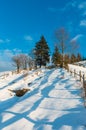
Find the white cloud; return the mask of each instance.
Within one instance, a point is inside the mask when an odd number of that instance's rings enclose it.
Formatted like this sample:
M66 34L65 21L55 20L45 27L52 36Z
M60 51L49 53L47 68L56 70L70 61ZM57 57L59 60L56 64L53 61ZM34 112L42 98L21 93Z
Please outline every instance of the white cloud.
M1 50L0 53L0 61L4 60L7 61L11 59L13 55L13 51L7 49L5 50Z
M14 47L13 52L14 54L18 54L22 53L22 50L15 48Z
M11 62L7 61L1 61L0 64L0 72L5 71L9 71L10 69L10 71L15 69L13 66Z
M4 43L4 40L2 39L0 39L0 43Z
M8 43L12 40L6 39L5 42Z
M12 49L14 50L5 49L7 50L0 50L0 71L4 71L11 70L15 69L13 65L12 58L14 55L21 53L21 50L17 49Z
M70 1L72 2L68 2L65 7L66 8L72 7L76 7L77 3L76 1Z
M71 0L73 1L66 3L64 7L62 8L49 7L48 9L49 11L54 13L59 11L63 12L69 9L71 9L71 6L73 8L77 6L77 1L73 0L75 1Z
M24 39L27 41L33 41L33 39L30 35L26 35L25 37L24 35Z
M11 41L8 39L0 39L0 43L9 43Z
M81 15L84 16L86 16L86 2L81 2L78 6L78 7L81 11Z
M14 54L13 53L11 50L6 50L8 49L4 50L0 50L0 71L12 70L14 67L12 65L12 61L11 60Z
M80 26L86 26L86 20L81 20L80 22Z
M81 9L86 9L86 2L83 2L79 4L78 8Z
M82 36L83 38L83 35L81 34L76 35L74 38L72 38L71 42L79 40Z

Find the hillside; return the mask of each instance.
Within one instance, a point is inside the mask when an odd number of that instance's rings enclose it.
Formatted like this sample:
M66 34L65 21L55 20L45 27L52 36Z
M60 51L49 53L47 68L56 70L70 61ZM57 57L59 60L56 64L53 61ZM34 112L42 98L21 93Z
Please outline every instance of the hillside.
M51 70L41 70L29 72L25 77L24 73L11 75L11 73L6 77L0 77L0 130L86 130L86 110L83 105L83 99L81 98L82 88L81 90L82 85L81 84L78 80L76 81L67 71L60 69L53 69ZM29 88L30 90L24 96L20 97L15 96L15 93L9 91L9 89L14 90L18 89L22 89L23 88Z

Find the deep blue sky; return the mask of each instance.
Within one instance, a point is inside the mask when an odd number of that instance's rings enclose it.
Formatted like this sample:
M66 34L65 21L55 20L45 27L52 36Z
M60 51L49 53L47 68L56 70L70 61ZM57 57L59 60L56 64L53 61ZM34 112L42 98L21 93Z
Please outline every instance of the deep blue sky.
M76 41L80 44L80 48L79 51L83 54L81 55L86 56L86 50L85 52L86 45L85 40L86 42L86 1L84 0L1 0L0 3L0 59L1 63L0 67L1 69L5 68L5 64L10 64L9 62L14 53L20 53L18 52L28 53L34 47L35 43L39 40L41 35L44 35L50 47L52 53L54 45L54 31L59 28L61 27L65 27L68 32L69 32L71 41L72 40L78 40Z

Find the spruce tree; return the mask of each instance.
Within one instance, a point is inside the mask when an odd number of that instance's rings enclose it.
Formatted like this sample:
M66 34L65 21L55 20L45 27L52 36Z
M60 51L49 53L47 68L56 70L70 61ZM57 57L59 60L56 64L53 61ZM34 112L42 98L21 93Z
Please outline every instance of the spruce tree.
M77 61L77 59L75 55L73 53L71 56L71 62L72 64Z
M60 54L57 46L55 46L54 52L52 56L52 61L54 64L56 66L60 65L61 61L61 55Z
M81 55L80 54L79 52L77 55L77 62L81 61L82 59Z
M69 62L70 64L70 58L68 54L65 54L64 57L64 66L67 70L68 67Z
M42 64L44 66L46 66L46 65L49 61L49 55L50 57L49 52L49 47L44 37L45 36L41 36L40 40L36 43L35 50L35 57L36 65L39 65L41 68Z

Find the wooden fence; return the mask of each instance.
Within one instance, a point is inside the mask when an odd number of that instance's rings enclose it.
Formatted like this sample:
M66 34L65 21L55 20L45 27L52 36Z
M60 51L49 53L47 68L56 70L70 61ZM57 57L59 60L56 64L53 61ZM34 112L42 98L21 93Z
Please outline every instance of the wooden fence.
M74 69L68 68L68 72L70 72L72 76L73 76L79 80L81 82L82 82L83 89L84 95L83 94L84 101L84 105L86 108L86 79L85 72L81 71L82 70L78 71L76 70L78 69Z

